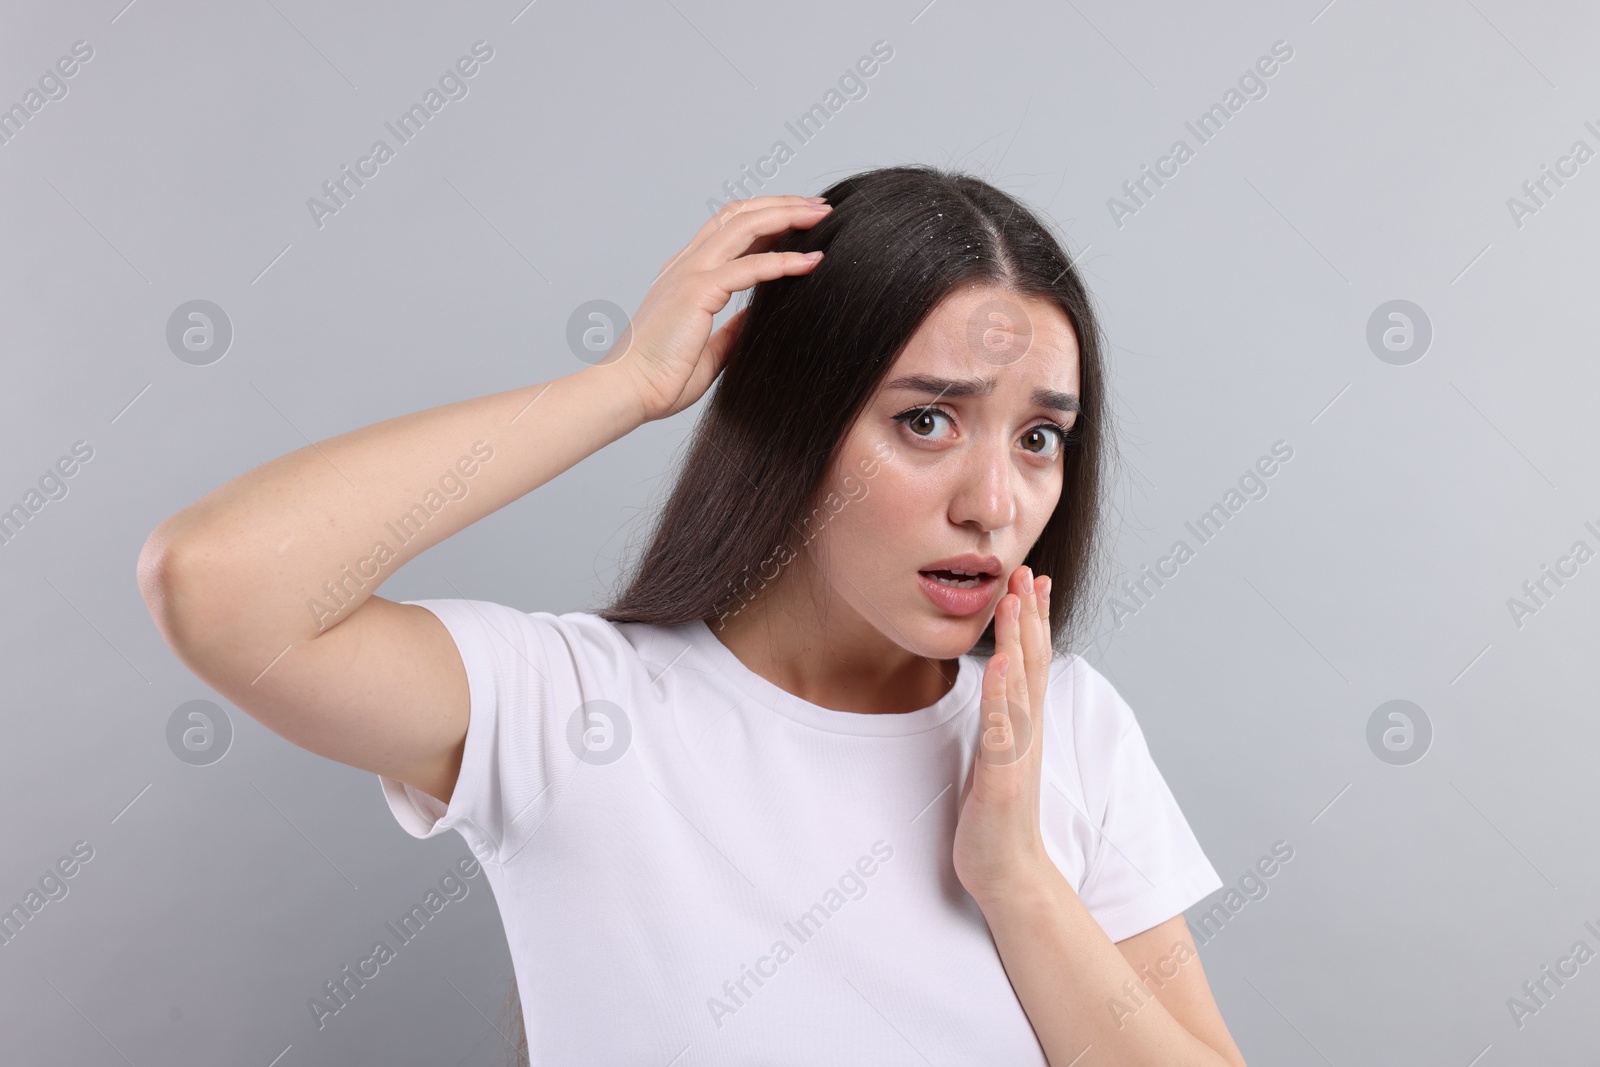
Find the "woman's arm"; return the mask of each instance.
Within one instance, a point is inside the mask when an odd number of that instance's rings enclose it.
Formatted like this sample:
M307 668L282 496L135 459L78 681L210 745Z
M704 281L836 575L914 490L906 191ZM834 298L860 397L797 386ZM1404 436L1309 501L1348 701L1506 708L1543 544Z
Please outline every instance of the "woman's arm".
M464 668L448 631L430 611L372 595L387 577L421 552L544 483L643 422L673 414L698 400L716 377L737 330L738 315L713 334L713 318L736 292L764 280L811 271L817 258L768 250L785 230L814 225L827 211L801 197L773 196L733 202L704 224L688 245L665 264L607 361L549 382L453 403L376 423L287 454L239 476L160 524L147 540L137 564L140 590L162 636L190 669L237 706L294 744L335 760L397 779L448 802L455 786L468 722L469 697ZM523 564L536 570L568 566L570 561L532 553Z
M244 711L293 743L329 758L396 778L448 801L457 774L468 709L465 675L449 635L429 611L373 596L383 581L416 555L539 486L646 420L640 394L619 364L593 366L547 383L452 403L379 422L291 452L238 476L157 526L138 560L139 584L161 635L191 670ZM533 556L525 565L548 569L555 561Z
M1053 1067L1247 1067L1228 1033L1199 969L1199 961L1181 916L1126 941L1113 944L1053 862L1046 858L1034 873L1008 890L978 901L1013 987Z
M1245 1067L1206 985L1181 915L1114 945L1046 851L1040 829L1040 794L1046 733L1046 693L1053 650L1049 629L1050 578L1023 566L1013 572L994 614L996 648L982 675L981 733L961 800L952 858L957 876L984 914L1009 979L1052 1067Z

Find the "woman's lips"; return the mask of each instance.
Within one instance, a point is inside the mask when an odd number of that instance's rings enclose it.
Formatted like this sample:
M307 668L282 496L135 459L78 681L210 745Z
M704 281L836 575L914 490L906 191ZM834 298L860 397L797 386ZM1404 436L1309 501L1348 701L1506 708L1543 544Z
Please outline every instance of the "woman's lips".
M971 615L988 607L1000 579L992 576L978 576L976 585L968 588L959 588L943 584L926 573L918 572L917 577L920 588L935 606L948 614L959 616Z

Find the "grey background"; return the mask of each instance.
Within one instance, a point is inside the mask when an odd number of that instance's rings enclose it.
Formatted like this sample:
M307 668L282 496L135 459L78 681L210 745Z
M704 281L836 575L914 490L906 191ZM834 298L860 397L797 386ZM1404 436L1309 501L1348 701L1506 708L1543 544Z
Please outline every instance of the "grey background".
M1208 856L1231 885L1280 839L1295 855L1201 952L1223 1014L1252 1064L1593 1064L1600 1053L1600 962L1591 962L1519 1030L1505 1002L1600 922L1595 693L1600 562L1589 562L1519 628L1506 603L1578 539L1600 548L1600 469L1587 425L1600 377L1593 355L1600 161L1590 161L1519 228L1506 201L1600 122L1595 8L1471 2L1186 5L902 3L762 6L671 0L611 4L111 3L7 3L0 28L0 106L16 102L79 39L95 54L0 152L4 346L0 506L10 508L80 438L95 455L0 554L4 688L0 904L10 906L80 838L96 855L0 954L0 1041L13 1064L491 1064L509 970L500 922L482 876L320 1033L305 1003L468 851L457 835L414 842L389 817L375 777L300 751L231 707L232 749L212 766L185 765L167 748L167 719L186 700L215 697L166 649L139 599L133 564L151 528L225 480L294 448L405 412L558 377L581 366L563 339L571 310L601 297L631 310L744 165L753 163L879 39L895 53L767 188L809 195L855 170L914 160L967 168L1023 197L1064 232L1106 319L1125 471L1117 562L1132 573L1157 559L1279 439L1295 449L1268 487L1120 628L1109 613L1085 652L1127 697ZM381 587L384 597L468 596L554 612L595 606L613 585L699 408L642 429L420 558ZM305 204L481 38L496 56L320 230ZM1119 229L1106 202L1159 156L1278 39L1295 53L1225 128ZM1425 759L1394 767L1367 747L1367 718L1392 698L1419 704L1434 728ZM166 345L168 315L193 298L216 302L235 330L225 358L199 368ZM1424 358L1396 367L1367 347L1367 318L1392 298L1418 303L1435 332Z

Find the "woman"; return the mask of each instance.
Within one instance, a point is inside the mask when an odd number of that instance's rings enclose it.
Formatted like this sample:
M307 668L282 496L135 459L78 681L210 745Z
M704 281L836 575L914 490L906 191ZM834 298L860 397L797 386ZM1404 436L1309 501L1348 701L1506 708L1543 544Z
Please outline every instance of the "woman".
M543 384L437 407L353 431L262 465L162 523L140 557L140 584L162 633L187 665L246 712L300 747L378 774L393 815L413 837L461 832L494 885L512 955L531 1063L926 1063L1243 1065L1219 1015L1181 912L1220 884L1154 764L1131 710L1099 672L1054 644L1091 613L1107 422L1098 325L1078 276L1048 230L1022 204L980 180L924 167L894 167L852 176L817 198L772 195L729 204L663 267L632 322L603 361ZM598 613L525 611L482 600L386 601L373 587L411 557L546 482L634 428L692 406L722 374L648 549L621 597ZM713 316L752 285L750 305L712 333Z

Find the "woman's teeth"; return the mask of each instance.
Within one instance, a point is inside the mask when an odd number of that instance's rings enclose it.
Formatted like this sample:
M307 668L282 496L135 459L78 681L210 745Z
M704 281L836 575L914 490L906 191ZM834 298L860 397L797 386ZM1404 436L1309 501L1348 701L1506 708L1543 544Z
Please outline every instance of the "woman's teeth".
M924 572L941 584L956 588L968 588L975 587L979 584L980 576L967 574L963 572L943 571Z

